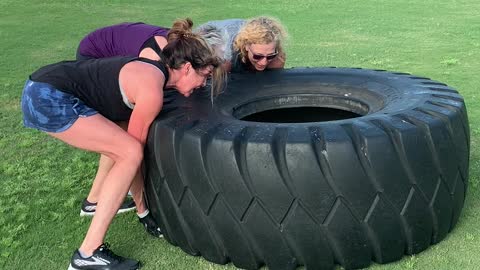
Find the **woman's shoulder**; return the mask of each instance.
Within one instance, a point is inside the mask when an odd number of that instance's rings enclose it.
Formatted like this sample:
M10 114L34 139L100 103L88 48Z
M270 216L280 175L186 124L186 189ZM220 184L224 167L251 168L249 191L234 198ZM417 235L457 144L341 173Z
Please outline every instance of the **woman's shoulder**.
M147 62L136 59L124 65L119 74L119 82L123 90L135 101L141 96L145 97L147 96L153 99L152 101L163 96L162 92L168 80L166 74L162 72L159 68Z
M124 65L121 70L120 76L129 78L133 81L137 81L137 83L152 83L165 82L168 77L168 70L164 64L158 61L154 61L149 59L143 58L136 58Z

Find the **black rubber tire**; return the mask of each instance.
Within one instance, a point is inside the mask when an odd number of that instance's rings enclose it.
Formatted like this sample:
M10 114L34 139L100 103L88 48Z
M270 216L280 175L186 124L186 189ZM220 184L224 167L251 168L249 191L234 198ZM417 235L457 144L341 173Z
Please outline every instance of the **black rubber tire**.
M333 269L336 263L348 269L369 266L371 262L386 263L400 259L404 254L415 254L442 240L457 222L463 205L467 187L470 139L468 120L464 101L457 91L440 82L403 73L347 68L297 68L288 70L232 75L227 90L215 100L213 107L206 91L200 91L187 99L174 92L166 93L164 110L151 126L145 156L147 201L167 240L191 255L200 255L210 261L221 264L231 261L239 268L256 269L265 264L271 269L294 269L302 264L308 269ZM361 117L333 121L298 123L265 123L238 120L248 115L271 108L328 107L356 113Z

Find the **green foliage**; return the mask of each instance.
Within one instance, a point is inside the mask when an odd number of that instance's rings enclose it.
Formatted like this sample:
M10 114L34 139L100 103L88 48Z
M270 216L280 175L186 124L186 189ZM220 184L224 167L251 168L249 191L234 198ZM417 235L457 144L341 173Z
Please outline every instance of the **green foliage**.
M19 103L23 83L29 74L39 67L57 61L74 58L77 44L84 35L98 27L125 21L140 21L169 27L175 18L191 17L197 25L211 19L246 18L258 15L271 15L280 19L286 26L290 35L287 48L287 66L335 66L371 68L407 72L441 81L457 88L466 99L471 129L470 183L464 210L456 227L442 242L417 255L386 265L373 265L371 269L476 269L480 263L478 240L480 236L480 198L479 194L480 166L479 140L480 136L480 103L477 91L480 84L478 55L480 55L479 0L439 1L398 1L376 0L354 1L242 1L225 0L201 1L147 1L90 1L32 0L27 2L2 0L0 6L0 102L0 269L66 269L71 253L80 245L90 221L79 217L80 202L87 194L96 169L97 155L74 149L37 131L23 128ZM151 238L143 231L134 214L126 214L115 219L107 236L114 249L121 254L142 260L146 269L234 269L234 265L221 266L212 264L200 258L188 255L165 241Z

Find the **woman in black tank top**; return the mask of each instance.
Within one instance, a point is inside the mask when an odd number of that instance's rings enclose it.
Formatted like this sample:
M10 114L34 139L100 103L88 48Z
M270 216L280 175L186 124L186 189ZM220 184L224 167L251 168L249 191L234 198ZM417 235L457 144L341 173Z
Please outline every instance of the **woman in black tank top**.
M22 99L22 108L25 126L36 128L75 147L100 153L103 164L102 176L95 179L93 186L99 186L98 202L93 205L95 214L88 231L79 249L74 252L68 269L85 269L85 265L95 265L96 269L136 269L140 266L138 261L121 257L114 254L103 243L106 232L124 197L130 187L140 220L150 233L160 237L161 232L148 210L143 199L143 178L139 169L143 156L143 147L146 141L149 126L161 110L162 106L164 88L176 88L178 92L187 97L198 87L204 86L208 77L213 76L212 81L215 87L211 89L221 89L224 76L220 61L201 38L191 32L192 22L188 19L176 21L168 36L169 42L163 51L162 62L158 62L135 58L117 58L88 60L76 62L62 62L41 68L26 83ZM127 132L113 122L122 120L129 121Z

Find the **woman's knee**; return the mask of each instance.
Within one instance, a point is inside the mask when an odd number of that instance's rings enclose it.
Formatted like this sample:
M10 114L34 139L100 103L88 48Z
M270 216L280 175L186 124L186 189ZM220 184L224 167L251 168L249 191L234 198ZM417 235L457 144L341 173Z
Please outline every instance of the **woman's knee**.
M144 152L143 146L140 142L135 139L131 138L133 139L121 145L120 149L118 149L117 158L116 162L121 161L127 161L130 163L136 163L140 164L143 159L143 150Z

